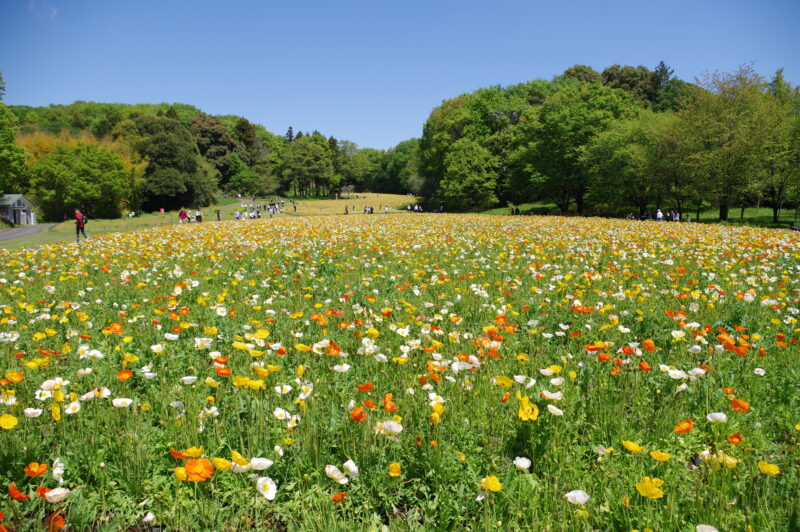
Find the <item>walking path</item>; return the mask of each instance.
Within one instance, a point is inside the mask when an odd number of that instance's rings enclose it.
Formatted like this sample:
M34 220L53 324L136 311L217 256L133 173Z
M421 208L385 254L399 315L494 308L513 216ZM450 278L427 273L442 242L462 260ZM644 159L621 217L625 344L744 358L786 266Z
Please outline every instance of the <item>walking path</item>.
M0 232L0 241L10 240L14 239L27 237L39 233L45 229L45 225L41 224L36 225L29 225L17 227L4 231Z

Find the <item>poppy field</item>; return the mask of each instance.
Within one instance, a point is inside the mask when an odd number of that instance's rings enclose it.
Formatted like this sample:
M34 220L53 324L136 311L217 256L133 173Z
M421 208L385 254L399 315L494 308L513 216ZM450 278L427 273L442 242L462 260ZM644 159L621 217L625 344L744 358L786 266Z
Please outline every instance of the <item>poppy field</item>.
M426 530L789 530L800 525L800 234L789 231L602 219L415 214L296 217L170 226L0 254L0 530Z

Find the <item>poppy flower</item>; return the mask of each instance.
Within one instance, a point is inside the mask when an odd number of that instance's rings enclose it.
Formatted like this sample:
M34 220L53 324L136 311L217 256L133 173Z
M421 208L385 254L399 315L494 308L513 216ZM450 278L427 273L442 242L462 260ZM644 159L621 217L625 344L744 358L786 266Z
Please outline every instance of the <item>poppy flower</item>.
M740 413L747 413L750 407L749 403L741 399L736 398L731 403L731 407L735 412Z
M335 503L338 503L342 501L346 497L346 493L344 492L340 492L335 494L331 497L331 501Z
M388 393L383 396L383 407L387 413L397 411L399 407L392 401L393 397L393 393Z
M634 485L641 496L652 499L657 499L663 497L664 492L659 487L664 484L663 480L656 478L645 477L640 481Z
M24 501L30 499L29 495L24 494L16 487L15 482L11 482L8 488L9 495L13 500L20 501Z
M48 465L35 462L30 462L24 469L25 474L29 477L33 478L41 475L45 473L48 469Z
M205 481L213 475L214 468L210 460L203 458L201 459L191 459L186 462L185 469L188 481Z
M680 434L684 434L692 431L694 427L691 418L687 418L684 420L679 422L674 428L674 432Z
M366 419L366 414L365 410L359 407L356 407L351 410L350 414L351 420L358 422L364 422Z
M368 382L357 386L357 390L361 392L363 392L371 390L375 387L374 386L372 382Z
M736 433L729 436L728 435L728 440L731 444L735 445L739 445L742 441L742 437L737 433Z

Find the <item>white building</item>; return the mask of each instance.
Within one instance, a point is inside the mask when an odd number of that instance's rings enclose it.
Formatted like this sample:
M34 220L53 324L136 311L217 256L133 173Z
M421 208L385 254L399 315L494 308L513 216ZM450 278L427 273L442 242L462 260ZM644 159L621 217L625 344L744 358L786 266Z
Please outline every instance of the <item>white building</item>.
M5 194L0 197L0 217L9 221L16 225L34 225L36 222L34 210L34 205L21 194Z

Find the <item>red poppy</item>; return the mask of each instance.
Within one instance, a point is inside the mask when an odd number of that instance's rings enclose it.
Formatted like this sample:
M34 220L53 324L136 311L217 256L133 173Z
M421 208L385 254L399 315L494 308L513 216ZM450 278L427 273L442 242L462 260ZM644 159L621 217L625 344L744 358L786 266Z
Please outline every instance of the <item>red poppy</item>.
M341 502L346 496L346 493L342 492L339 492L332 496L331 499L332 502L337 503Z
M175 450L174 448L170 447L170 453L173 458L178 459L184 459L189 458L183 452Z
M501 400L502 403L506 403L509 399L511 395L511 393L506 391L501 399Z
M374 386L372 382L368 382L357 386L358 391L364 392L367 391L371 390L375 387Z
M602 352L597 355L597 358L598 362L605 362L611 359L610 354L609 354L605 352Z
M30 499L29 495L24 494L16 487L15 482L11 482L8 488L9 495L13 500L20 501L24 501Z
M375 407L375 402L371 400L364 400L363 403L366 408L370 409L374 409Z
M728 440L731 444L735 445L739 445L742 441L742 437L737 433L736 433L729 436L728 435Z
M226 377L231 375L231 369L226 367L216 367L215 370L218 375L222 377Z

